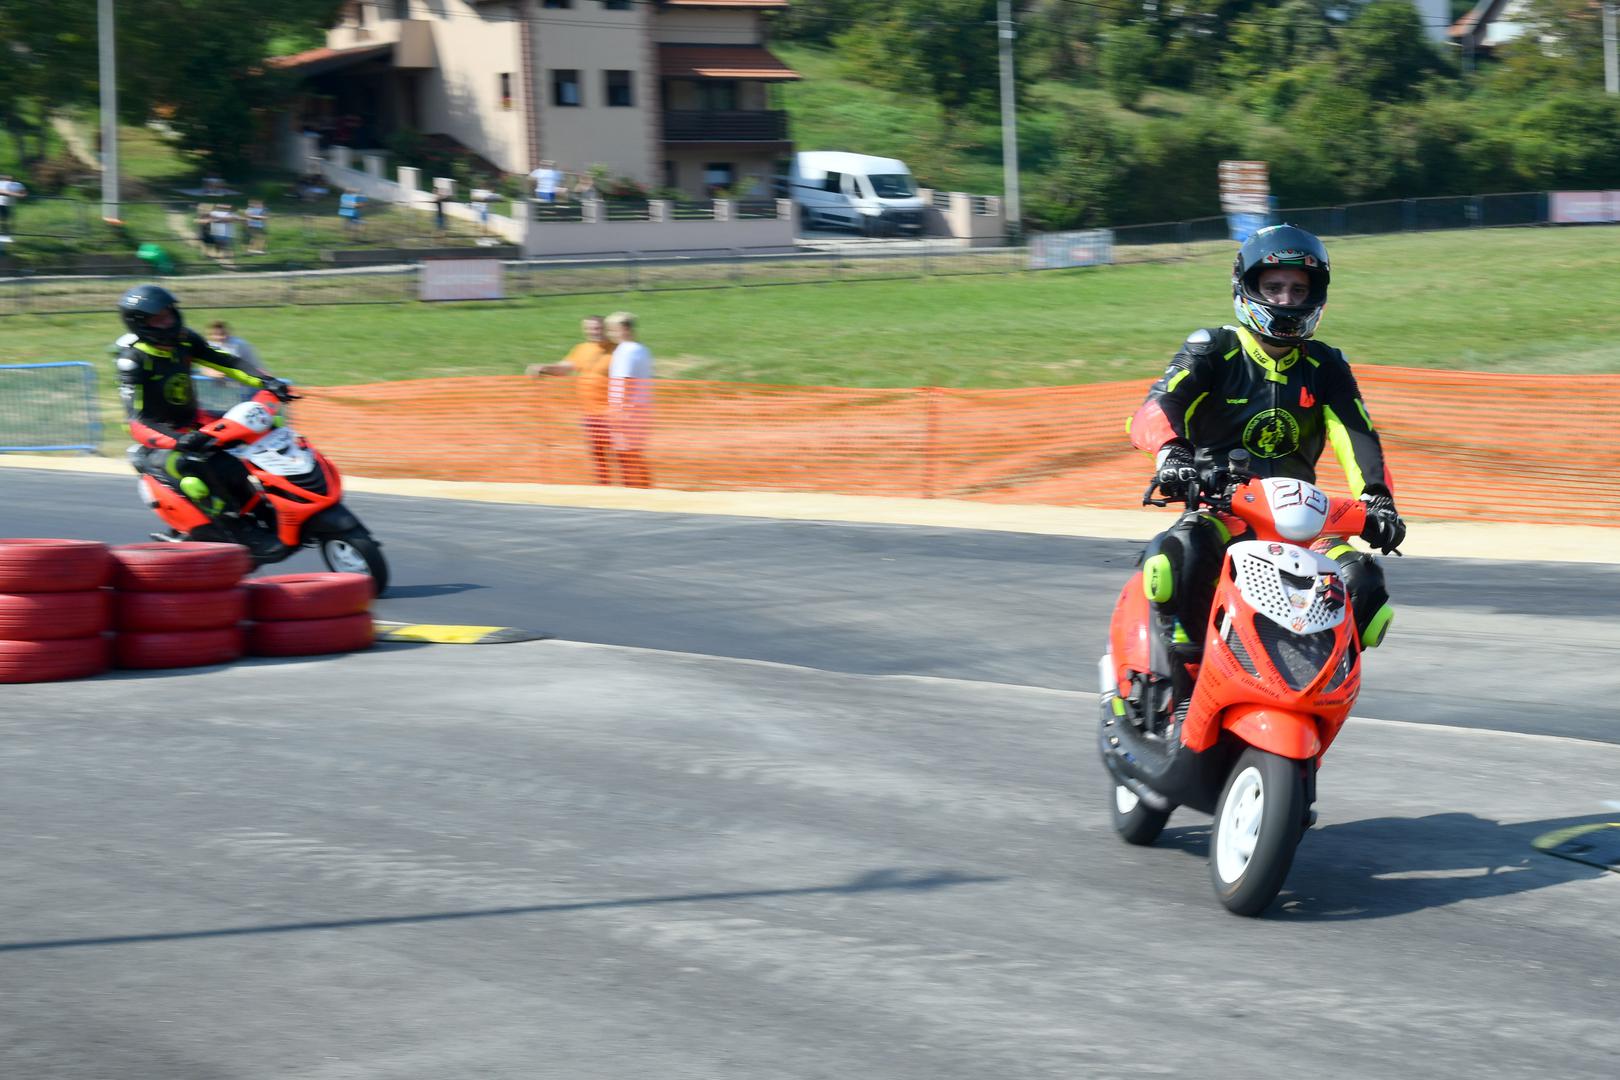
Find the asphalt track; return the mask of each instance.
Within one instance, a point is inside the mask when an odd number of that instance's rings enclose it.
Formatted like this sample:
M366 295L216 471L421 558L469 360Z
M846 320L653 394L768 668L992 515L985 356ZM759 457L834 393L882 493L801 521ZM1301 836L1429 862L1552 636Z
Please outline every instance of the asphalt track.
M387 646L356 656L0 689L0 845L7 913L0 942L0 1075L23 1077L646 1077L1507 1076L1610 1077L1620 1046L1615 1013L1620 875L1534 852L1530 840L1556 828L1617 817L1620 570L1609 566L1407 560L1390 565L1400 612L1388 646L1371 655L1359 713L1323 770L1320 811L1273 915L1253 922L1227 916L1209 895L1206 820L1178 814L1157 849L1129 849L1111 837L1093 748L1091 672L1107 609L1135 554L1125 542L883 526L797 523L355 496L353 505L387 544L399 588L378 615L407 621L504 623L548 630L560 640L493 646ZM132 540L151 526L126 479L10 470L0 475L1 533Z

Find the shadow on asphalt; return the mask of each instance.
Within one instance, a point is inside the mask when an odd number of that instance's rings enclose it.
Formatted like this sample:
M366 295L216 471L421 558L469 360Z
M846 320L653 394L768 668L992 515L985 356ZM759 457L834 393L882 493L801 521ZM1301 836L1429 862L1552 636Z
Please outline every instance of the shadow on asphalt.
M482 584L460 582L456 583L407 585L391 585L382 600L430 598L434 597L452 595L469 591L488 588L489 586Z
M1301 921L1340 921L1391 917L1470 900L1506 896L1578 880L1601 877L1609 871L1542 853L1531 846L1535 839L1555 830L1613 820L1613 813L1505 825L1464 813L1445 813L1416 818L1383 817L1310 829L1302 841L1282 893L1268 913L1269 917ZM1211 827L1198 825L1166 829L1157 845L1206 860Z
M162 932L0 943L0 953L184 941L299 932L429 924L489 918L633 908L672 904L727 902L826 895L852 895L887 891L918 892L963 885L999 883L1004 877L963 874L948 870L907 875L903 870L887 869L868 872L839 885L730 891L571 902L455 911L294 922L186 931Z

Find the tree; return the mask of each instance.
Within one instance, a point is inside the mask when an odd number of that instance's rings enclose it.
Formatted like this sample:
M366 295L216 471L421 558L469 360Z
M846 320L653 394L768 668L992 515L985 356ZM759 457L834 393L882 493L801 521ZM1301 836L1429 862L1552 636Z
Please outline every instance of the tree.
M1342 76L1376 102L1402 101L1416 96L1418 89L1425 80L1440 70L1439 57L1427 41L1418 11L1410 0L1372 0L1339 34Z
M1105 86L1120 105L1129 108L1137 104L1146 89L1158 46L1152 34L1140 24L1128 24L1109 29L1103 33L1101 41L1101 74Z
M50 112L59 107L95 100L95 6L88 0L72 0L53 4L14 2L0 3L0 123L14 143L18 162L26 168L44 158Z
M924 91L946 109L974 108L993 110L999 87L999 66L996 0L894 0L870 22L843 32L835 41L835 46L849 57L853 66L875 84L899 91ZM1016 73L1021 83L1028 82L1029 74L1021 70Z
M1078 109L1066 118L1057 138L1054 162L1032 193L1028 215L1035 224L1053 229L1102 226L1114 223L1123 203L1124 182L1129 163L1125 139L1104 116Z
M304 35L334 23L342 0L282 0L272 7L253 0L147 0L139 9L131 9L118 24L121 109L126 120L142 122L160 110L167 112L183 147L225 174L239 173L251 161L258 143L258 118L290 97L297 85L288 75L266 65L273 41L286 34ZM192 42L206 43L206 47L190 47Z

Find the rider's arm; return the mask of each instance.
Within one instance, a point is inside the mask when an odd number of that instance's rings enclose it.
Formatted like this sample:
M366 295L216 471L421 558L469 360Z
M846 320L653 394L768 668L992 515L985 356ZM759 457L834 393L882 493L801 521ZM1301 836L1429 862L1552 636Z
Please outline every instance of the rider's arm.
M256 389L263 388L264 380L271 376L252 362L215 348L198 333L187 330L187 336L190 340L192 362L219 372L228 377Z
M143 445L158 449L172 449L181 431L173 426L155 419L147 410L146 387L141 375L144 368L141 355L128 346L121 349L115 362L119 383L119 396L124 406L126 419L132 438Z
M1393 483L1381 446L1381 442L1362 399L1354 376L1340 352L1337 364L1328 365L1321 405L1326 433L1345 475L1352 494L1358 497L1365 493L1394 495Z
M1217 365L1222 363L1214 337L1209 330L1198 330L1193 333L1176 353L1165 373L1152 385L1146 399L1126 425L1133 446L1155 456L1168 444L1177 439L1191 446L1195 441L1189 431L1192 418L1216 383Z

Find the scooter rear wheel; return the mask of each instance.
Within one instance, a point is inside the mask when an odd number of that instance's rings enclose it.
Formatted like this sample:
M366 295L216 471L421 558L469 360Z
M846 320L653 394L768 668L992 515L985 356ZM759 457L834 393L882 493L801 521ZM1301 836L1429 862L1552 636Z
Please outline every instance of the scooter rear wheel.
M1305 790L1301 763L1250 747L1240 756L1231 771L1215 811L1211 837L1209 862L1212 882L1222 904L1235 914L1252 917L1262 914L1275 899L1289 871L1303 826L1305 813Z

